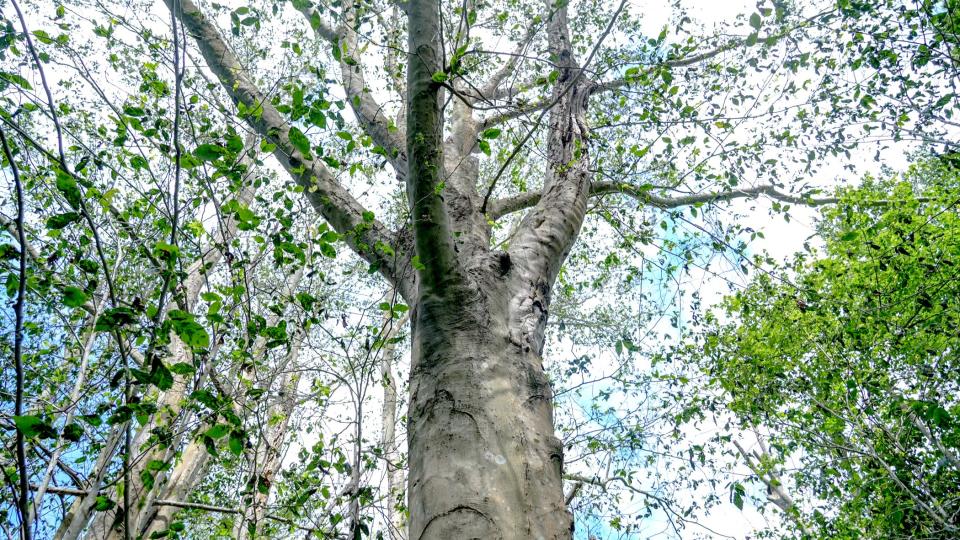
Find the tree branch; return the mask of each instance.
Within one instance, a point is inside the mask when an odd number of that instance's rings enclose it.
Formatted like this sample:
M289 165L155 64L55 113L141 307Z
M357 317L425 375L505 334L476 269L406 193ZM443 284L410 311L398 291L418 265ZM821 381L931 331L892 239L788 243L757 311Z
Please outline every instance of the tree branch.
M404 293L412 292L412 284L398 272L397 260L403 260L381 248L390 244L390 233L384 225L377 220L365 221L366 210L335 178L330 170L320 161L298 150L290 141L290 129L285 120L269 100L246 75L246 71L224 41L219 32L191 0L165 0L165 5L175 13L195 39L206 62L225 90L236 102L242 103L247 111L243 119L263 137L275 145L274 155L297 183L302 187L309 202L342 237L355 252L380 270L383 275Z
M767 500L782 510L785 514L790 515L796 518L791 512L794 507L794 502L792 498L784 488L782 483L777 475L772 471L768 471L764 472L760 464L754 461L753 456L745 450L739 441L734 440L733 444L744 459L747 466L767 488ZM795 519L796 523L802 527L798 519Z
M764 194L773 199L793 204L800 204L810 206L819 206L838 203L839 198L835 197L816 198L779 192L774 186L766 185L721 192L714 192L676 197L665 197L656 195L643 187L632 184L606 181L593 183L590 190L590 196L599 196L618 193L630 196L645 204L662 209L669 209L705 203L713 203L743 198L753 198ZM487 214L490 219L498 220L504 216L536 205L541 197L541 192L526 192L507 198L490 202Z
M432 79L434 74L442 70L440 45L437 37L441 31L437 2L430 0L410 0L408 21L407 122L407 153L410 165L407 181L407 190L413 222L415 249L420 261L419 271L422 286L440 291L460 277L459 265L453 243L450 222L440 195L444 173L442 133L442 112L440 104L440 85Z
M154 505L159 506L169 506L182 509L199 510L218 513L237 514L243 513L240 509L197 503L160 499L154 501ZM80 497L88 494L86 490L57 486L49 486L47 490L49 493ZM314 531L314 528L301 526L289 519L267 513L266 518L290 525L304 531ZM37 485L31 485L31 489L38 489Z
M487 81L479 89L479 99L488 101L496 99L500 95L501 91L500 87L503 81L514 73L520 60L524 58L524 51L529 47L530 43L540 27L540 21L534 20L528 29L524 37L517 45L516 49L509 57L506 63L491 75ZM513 88L503 93L505 97L513 94Z
M643 73L648 74L653 71L664 67L671 68L684 67L689 66L703 62L713 58L726 51L736 48L742 44L743 40L736 39L726 44L700 54L687 57L673 59L664 61L649 67ZM594 93L599 93L613 90L628 86L634 82L640 75L633 77L625 77L599 83L595 86Z
M14 419L24 414L24 399L25 373L23 363L23 348L24 336L23 329L25 320L24 311L26 299L27 267L27 245L25 231L25 205L23 184L11 150L3 131L0 131L0 140L5 158L11 170L15 186L17 204L16 237L20 246L18 257L18 283L16 299L14 306L15 318L14 341L15 394ZM15 440L17 469L19 477L19 490L17 504L19 519L24 540L31 540L31 518L28 489L29 471L26 460L26 440L24 434L18 427L16 431ZM14 3L17 13L22 17L18 5Z
M386 150L387 157L401 181L405 176L407 171L404 136L396 125L384 114L382 106L375 100L366 84L362 67L359 61L358 31L354 27L357 23L355 2L346 2L343 8L343 23L336 29L325 22L314 7L304 7L299 10L305 17L316 34L336 47L340 47L340 67L342 83L347 95L347 101L364 130L377 144Z

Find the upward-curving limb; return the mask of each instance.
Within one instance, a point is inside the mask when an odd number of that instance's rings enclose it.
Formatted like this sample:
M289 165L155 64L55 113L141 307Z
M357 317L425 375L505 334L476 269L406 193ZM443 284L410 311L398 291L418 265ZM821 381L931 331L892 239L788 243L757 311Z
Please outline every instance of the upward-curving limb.
M304 188L304 193L310 203L341 236L354 251L373 265L407 297L413 290L413 280L398 270L402 256L398 251L383 248L393 243L393 234L378 220L367 221L363 217L369 213L337 180L325 164L311 155L305 155L292 144L289 137L290 126L269 99L246 74L246 70L226 43L214 25L204 15L192 0L163 0L182 22L197 44L208 66L231 97L248 111L244 119L257 133L276 146L274 155L295 181Z
M340 48L340 63L341 81L347 96L349 105L366 133L380 146L386 151L386 156L400 179L406 176L407 163L404 134L397 124L387 116L381 104L375 99L366 83L365 75L358 57L360 53L358 26L359 16L357 3L353 1L344 2L342 10L343 14L341 24L335 27L327 22L313 6L298 6L300 12L304 15L316 34L334 46Z
M529 280L531 275L552 283L575 240L585 217L591 182L589 130L586 116L589 99L594 83L583 74L602 42L612 29L626 2L622 1L613 12L605 29L582 66L576 60L570 39L567 9L565 3L550 13L548 24L548 46L551 57L557 59L559 74L549 108L549 121L546 141L547 159L543 195L521 224L517 236L510 250L512 259L525 261L520 273L522 279ZM488 198L497 180L496 176L487 192Z

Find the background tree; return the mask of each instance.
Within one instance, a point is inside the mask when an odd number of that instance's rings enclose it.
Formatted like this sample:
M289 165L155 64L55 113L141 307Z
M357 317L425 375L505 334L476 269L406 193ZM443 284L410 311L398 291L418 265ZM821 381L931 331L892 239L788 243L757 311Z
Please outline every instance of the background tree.
M735 416L741 429L764 434L764 450L751 468L774 489L767 493L791 504L780 506L800 524L795 537L838 538L954 538L960 525L956 486L960 484L960 435L955 325L958 315L955 269L958 252L958 172L928 159L900 177L883 181L868 180L864 187L843 191L839 205L826 211L821 226L825 248L799 254L784 272L757 275L749 288L729 298L723 305L723 324L714 315L706 318L706 327L687 351L723 390L721 401Z

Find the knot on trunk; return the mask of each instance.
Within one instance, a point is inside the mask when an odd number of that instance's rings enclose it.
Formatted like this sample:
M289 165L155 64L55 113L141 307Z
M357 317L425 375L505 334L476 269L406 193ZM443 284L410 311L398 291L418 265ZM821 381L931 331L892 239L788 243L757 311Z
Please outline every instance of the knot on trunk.
M497 271L500 277L504 276L508 274L512 266L512 262L510 256L507 252L500 252L496 254L497 262Z

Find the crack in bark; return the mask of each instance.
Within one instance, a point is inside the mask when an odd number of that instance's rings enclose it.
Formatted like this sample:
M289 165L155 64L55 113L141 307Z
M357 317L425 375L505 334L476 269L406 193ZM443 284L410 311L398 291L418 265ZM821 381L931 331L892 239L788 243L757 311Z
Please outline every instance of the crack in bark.
M469 505L459 505L455 507L434 516L429 519L422 533L417 537L420 539L429 539L436 538L439 540L443 540L456 538L466 540L489 540L502 539L503 536L497 527L495 521L483 512ZM428 536L431 527L439 520L458 513L459 512L469 512L475 514L490 524L490 528L496 533L496 537L488 534L483 536L451 536L450 533L456 531L447 532L445 529L440 532L444 534L443 536Z

